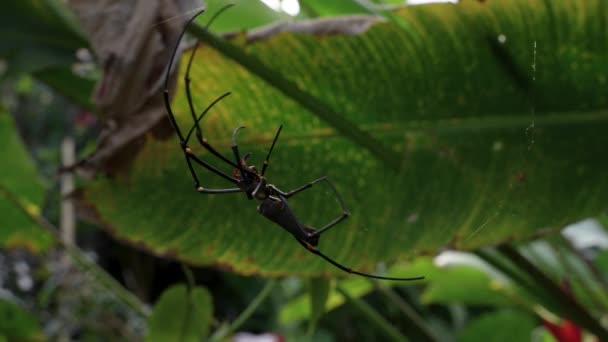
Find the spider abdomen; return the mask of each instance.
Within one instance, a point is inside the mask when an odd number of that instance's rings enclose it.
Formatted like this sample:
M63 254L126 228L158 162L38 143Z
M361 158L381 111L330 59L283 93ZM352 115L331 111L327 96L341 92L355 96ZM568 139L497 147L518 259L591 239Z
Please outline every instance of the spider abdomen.
M258 212L292 234L297 239L306 241L315 247L318 243L319 236L310 237L310 233L315 231L314 229L306 226L299 222L293 211L285 199L270 196L261 201L258 207Z

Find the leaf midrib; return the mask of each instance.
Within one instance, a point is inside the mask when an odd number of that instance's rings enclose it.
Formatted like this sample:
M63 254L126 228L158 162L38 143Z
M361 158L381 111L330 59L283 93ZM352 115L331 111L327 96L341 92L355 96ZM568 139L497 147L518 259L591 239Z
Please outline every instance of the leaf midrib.
M514 114L479 117L435 119L429 120L414 120L407 122L400 121L391 123L373 124L360 124L361 129L377 137L387 137L401 135L405 133L415 133L419 134L431 132L454 133L469 132L473 131L478 132L506 129L523 128L529 127L532 122L537 126L551 127L552 126L585 124L608 121L608 110L577 112L548 112L532 115L520 115ZM308 141L315 138L343 138L342 134L331 128L324 128L316 129L300 134L289 134L287 128L280 138L283 143L303 140ZM251 131L247 136L239 140L244 143L253 143L260 144L272 142L274 135L264 134L257 134ZM231 142L230 138L215 140L214 144L220 146L230 146Z

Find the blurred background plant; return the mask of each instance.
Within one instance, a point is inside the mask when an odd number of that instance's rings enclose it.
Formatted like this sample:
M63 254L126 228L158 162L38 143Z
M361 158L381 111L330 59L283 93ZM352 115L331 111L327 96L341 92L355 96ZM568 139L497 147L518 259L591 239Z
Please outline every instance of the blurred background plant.
M353 217L323 238L321 249L353 268L395 276L426 276L419 282L384 282L344 275L300 248L291 238L256 215L254 206L240 197L218 198L195 195L160 99L161 72L183 23L202 5L196 1L122 2L65 2L53 0L30 0L5 4L0 17L0 156L0 340L257 340L558 341L608 340L606 317L608 305L607 162L606 65L608 4L598 1L461 1L455 4L418 4L413 1L310 0L240 1L212 25L213 36L200 29L226 1L208 1L208 10L189 32L206 42L195 58L191 77L197 108L201 108L225 91L233 92L202 125L208 138L220 151L227 151L231 129L244 122L251 131L241 143L262 157L278 124L286 124L271 167L272 181L289 189L327 173L343 193ZM321 225L338 208L327 203L327 188L293 201L300 216ZM188 106L183 95L183 69L172 78L177 85L174 103L181 123L187 128ZM77 160L85 160L61 174L58 169ZM222 185L205 174L205 186Z

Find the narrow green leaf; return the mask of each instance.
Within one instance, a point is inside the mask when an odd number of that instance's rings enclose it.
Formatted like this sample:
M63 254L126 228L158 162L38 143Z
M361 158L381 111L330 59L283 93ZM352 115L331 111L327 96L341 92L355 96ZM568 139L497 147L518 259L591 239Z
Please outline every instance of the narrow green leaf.
M309 334L311 335L316 329L317 324L319 320L325 312L326 305L329 295L331 286L331 282L326 279L313 278L309 280L309 286L310 306L311 314L309 320Z
M418 257L412 263L404 264L396 264L387 269L386 275L394 277L413 275L425 275L426 279L434 281L437 276L444 273L445 271L434 266L431 258L423 257ZM303 294L292 299L282 307L279 316L280 323L287 324L300 321L307 319L312 315L309 295ZM339 281L340 286L349 293L350 296L358 298L364 296L375 289L371 282L367 279L356 277ZM328 312L342 306L346 300L342 295L335 291L330 291L325 307L326 311ZM395 286L415 286L421 283L417 281L415 282L387 282L386 285ZM448 280L453 283L453 279Z
M3 164L0 168L0 218L0 248L24 247L33 252L41 252L52 245L53 239L51 235L35 223L19 208L12 203L10 196L21 204L27 210L36 215L40 212L45 192L45 187L39 175L35 165L31 159L17 132L11 116L5 111L0 108L0 154L3 159Z
M608 331L592 313L589 309L581 304L579 300L571 295L562 285L555 282L548 276L546 270L540 269L518 251L515 247L508 245L500 245L497 249L500 253L531 278L532 283L525 285L521 284L529 289L537 289L542 296L538 297L540 303L554 312L558 316L567 318L575 322L580 326L591 332L601 339L608 339Z
M48 68L34 73L33 76L47 85L60 94L64 96L77 105L89 111L94 111L95 107L91 100L92 93L95 85L95 81L77 76L69 68Z
M264 286L255 297L233 322L220 328L211 336L210 341L223 341L230 335L235 333L254 313L262 303L266 300L278 283L278 280L274 279L270 279L265 282Z
M148 321L148 331L145 339L147 342L164 341L200 341L207 336L211 322L213 310L211 296L205 288L201 287L196 287L189 291L185 285L176 285L165 290L156 304Z
M593 264L596 266L604 280L604 282L608 282L608 250L604 250L599 253L598 254L593 261Z
M351 305L365 315L369 321L369 324L377 327L379 331L383 333L385 338L391 341L407 341L407 338L402 334L372 307L364 301L358 298L352 296L346 291L339 286L337 286L337 291L348 300Z

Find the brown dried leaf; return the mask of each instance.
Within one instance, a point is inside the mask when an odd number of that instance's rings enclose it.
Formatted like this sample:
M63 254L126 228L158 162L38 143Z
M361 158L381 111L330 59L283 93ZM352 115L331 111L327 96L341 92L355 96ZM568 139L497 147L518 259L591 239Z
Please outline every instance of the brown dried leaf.
M96 152L80 164L82 171L94 172L98 168L111 172L124 167L123 161L132 159L132 154L137 148L139 139L158 124L165 114L163 103L160 95L163 87L163 71L170 57L176 40L192 10L200 7L196 0L180 0L176 1L162 0L151 1L147 0L128 1L114 0L70 0L69 5L80 19L83 28L89 37L103 71L102 78L97 86L93 100L105 125ZM172 75L172 85L176 76Z
M336 17L306 20L297 22L283 22L269 25L247 32L247 41L252 42L258 40L267 39L282 32L299 33L313 35L358 35L368 30L371 25L385 20L381 17L368 15L354 15L350 16Z

